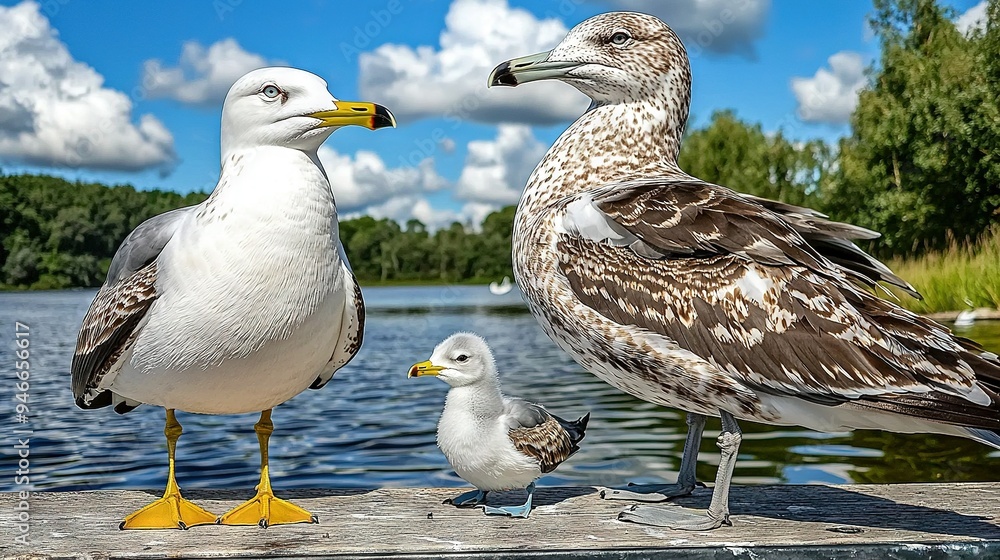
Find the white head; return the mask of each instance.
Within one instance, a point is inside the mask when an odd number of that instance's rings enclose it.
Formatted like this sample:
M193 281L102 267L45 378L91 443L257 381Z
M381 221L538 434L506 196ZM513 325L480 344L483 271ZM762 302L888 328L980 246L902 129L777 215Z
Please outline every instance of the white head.
M471 333L456 333L437 345L432 354L430 360L413 365L409 370L408 377L415 377L432 375L438 377L453 387L461 387L486 382L497 383L497 370L491 349L482 337Z
M328 91L326 82L320 77L299 69L284 67L269 67L251 71L236 81L228 93L223 107L221 137L223 160L230 151L263 146L278 146L313 152L338 128L349 125L359 125L373 130L395 125L394 117L387 108L373 103L336 100Z

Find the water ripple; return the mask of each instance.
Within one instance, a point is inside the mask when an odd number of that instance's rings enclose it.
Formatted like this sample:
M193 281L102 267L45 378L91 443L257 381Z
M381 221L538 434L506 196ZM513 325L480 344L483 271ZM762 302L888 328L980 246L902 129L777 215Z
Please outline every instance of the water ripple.
M369 314L364 349L324 390L305 392L275 410L270 456L275 487L464 486L435 446L435 429L448 387L436 379L406 379L410 364L426 359L436 344L454 331L469 330L483 334L495 348L506 392L539 401L561 416L576 417L590 411L593 418L581 451L544 480L543 484L614 484L674 480L680 460L686 427L681 413L633 399L585 372L548 340L522 304L516 291L499 299L482 287L439 287L431 288L367 288ZM31 325L31 481L37 489L149 488L163 486L166 467L162 409L144 406L122 417L107 409L86 412L75 407L70 389L69 369L77 328L95 292L0 293L0 312L10 340L14 319ZM737 483L880 482L994 479L999 456L975 442L939 436L910 436L876 432L821 434L798 428L748 425L735 475ZM252 429L257 415L212 416L178 413L185 430L178 447L178 478L184 488L251 488L258 480L258 445ZM720 425L710 420L701 448L698 478L712 481L719 456L714 440ZM1000 328L983 324L964 334L1000 350ZM0 384L0 400L13 402L13 380L9 377ZM0 364L12 364L14 350L9 342L0 344ZM8 414L1 421L7 431L19 427ZM12 459L13 446L3 443L0 456ZM4 477L0 490L11 490L12 478Z

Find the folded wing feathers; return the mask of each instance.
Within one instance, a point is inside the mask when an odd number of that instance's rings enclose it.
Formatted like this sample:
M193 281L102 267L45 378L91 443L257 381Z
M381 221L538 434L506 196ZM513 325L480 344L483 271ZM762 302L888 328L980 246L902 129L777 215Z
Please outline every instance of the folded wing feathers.
M561 267L579 300L620 324L639 326L662 334L761 390L797 395L832 404L847 399L863 399L917 412L912 403L919 401L945 418L955 402L978 408L980 415L999 416L1000 362L972 342L954 337L947 329L854 286L885 282L917 295L913 288L849 240L876 238L875 231L830 221L816 211L749 196L702 182L642 180L612 185L588 193L595 208L637 238L631 245L644 248L640 252L585 236L561 235L558 241ZM751 273L764 276L773 288L750 297L741 290ZM965 419L960 410L953 418Z
M155 260L125 279L101 288L90 307L81 326L71 367L74 394L80 406L88 406L98 393L97 389L102 379L133 341L136 328L157 296L155 286L157 275L157 266Z
M579 449L577 443L582 439L589 414L576 423L568 423L549 413L543 407L518 399L507 399L506 416L512 419L508 436L515 448L520 452L537 460L543 473L549 473ZM578 429L571 431L567 429L567 425L572 426L577 425Z

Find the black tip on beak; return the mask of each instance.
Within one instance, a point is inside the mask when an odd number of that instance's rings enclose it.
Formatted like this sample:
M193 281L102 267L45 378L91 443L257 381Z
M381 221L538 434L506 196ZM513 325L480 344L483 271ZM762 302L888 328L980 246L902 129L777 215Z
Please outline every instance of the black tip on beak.
M508 86L513 87L518 85L516 77L510 70L510 61L499 64L491 73L489 86Z
M396 122L394 116L389 110L389 109L381 105L375 104L375 113L372 119L372 130L388 127L396 127Z

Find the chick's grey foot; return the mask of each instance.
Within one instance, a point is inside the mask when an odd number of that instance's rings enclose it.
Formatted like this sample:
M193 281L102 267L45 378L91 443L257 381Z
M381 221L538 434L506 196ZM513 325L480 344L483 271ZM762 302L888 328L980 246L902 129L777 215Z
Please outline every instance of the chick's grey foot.
M530 513L531 507L531 503L527 503L520 506L510 506L498 507L484 506L484 514L489 515L499 515L520 518L528 518Z
M715 529L723 525L731 525L727 513L721 518L714 517L710 512L674 506L658 506L636 505L621 512L618 517L619 520L653 526L679 530L702 531Z
M459 495L453 498L450 498L443 501L444 504L450 504L460 508L471 508L485 504L487 492L479 490L472 490Z
M525 503L519 506L512 506L496 507L484 506L484 514L489 515L500 515L518 518L528 518L532 508L532 503L533 493L535 489L535 484L531 482L526 489L527 497Z

